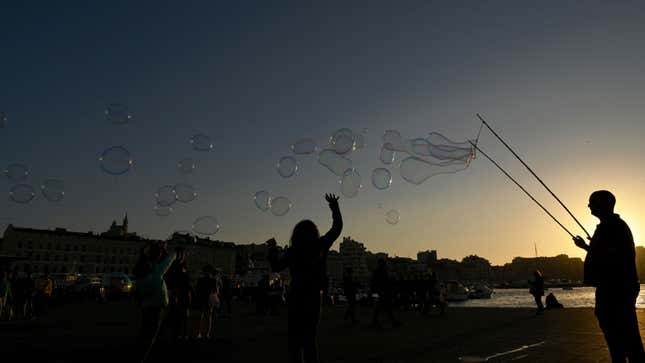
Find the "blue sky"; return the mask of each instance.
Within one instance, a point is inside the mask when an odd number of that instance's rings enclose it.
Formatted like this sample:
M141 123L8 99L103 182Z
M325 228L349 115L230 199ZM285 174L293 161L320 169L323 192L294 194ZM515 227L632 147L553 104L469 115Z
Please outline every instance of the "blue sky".
M459 141L474 137L480 125L473 114L482 112L560 195L591 231L596 222L585 209L588 193L599 188L612 189L618 197L617 209L631 225L638 242L645 231L643 172L639 165L645 128L641 108L645 78L642 41L645 31L645 7L637 2L616 5L603 2L506 2L326 2L314 6L297 2L202 2L20 3L1 5L0 39L4 49L0 71L0 108L10 119L0 134L0 166L18 162L31 166L30 182L37 187L45 178L61 178L66 184L66 200L51 204L40 196L25 206L0 198L0 224L48 228L63 226L80 231L101 231L127 211L134 231L163 239L173 231L190 229L193 219L205 215L217 216L222 227L216 238L243 243L261 242L273 236L285 244L296 221L312 217L324 231L331 223L322 195L326 192L339 192L338 178L319 165L313 156L299 157L299 174L286 180L275 172L276 160L289 153L289 144L306 136L323 143L334 130L345 127L366 132L367 147L350 158L363 177L363 188L356 198L340 200L347 224L344 233L364 242L369 249L410 257L424 249L437 249L440 256L458 258L475 253L497 262L532 253L535 241L541 253L580 255L568 238L484 159L478 159L464 173L437 176L420 186L405 183L393 165L393 186L384 192L374 189L368 178L377 166L382 131L396 129L408 138L437 131ZM188 182L200 191L197 201L177 207L172 216L161 218L154 214L154 192L160 185ZM575 231L574 224L490 135L484 132L480 145L502 162ZM129 175L114 178L100 172L97 159L104 149L121 144L132 152L135 163ZM253 193L262 189L291 198L294 209L282 218L258 211L253 204ZM120 126L105 123L103 111L107 103L126 103L134 114L131 124ZM187 140L199 132L212 136L216 146L211 153L195 153ZM180 175L175 164L184 157L194 157L199 165L192 176ZM399 209L402 219L395 227L384 222L387 209ZM5 181L2 187L6 194L11 186Z

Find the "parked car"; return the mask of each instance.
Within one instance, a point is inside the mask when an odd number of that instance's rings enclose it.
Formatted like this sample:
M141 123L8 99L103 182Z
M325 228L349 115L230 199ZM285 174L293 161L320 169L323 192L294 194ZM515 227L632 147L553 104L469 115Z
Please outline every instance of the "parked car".
M96 299L94 300L102 301L105 297L105 287L102 285L100 276L80 276L75 283L68 287L67 293L73 297L85 298Z
M124 273L116 272L104 274L101 280L101 284L105 290L105 297L108 299L116 299L124 297L129 296L132 290L133 284L131 279Z

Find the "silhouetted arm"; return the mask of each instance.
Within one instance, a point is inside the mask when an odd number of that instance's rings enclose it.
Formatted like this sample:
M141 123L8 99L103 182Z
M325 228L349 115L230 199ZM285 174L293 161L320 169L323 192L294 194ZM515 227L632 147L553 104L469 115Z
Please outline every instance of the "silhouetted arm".
M332 212L332 218L333 220L331 229L320 239L321 249L324 251L328 250L333 244L336 239L340 236L343 226L342 216L339 208L338 199L339 198L332 194L330 195L326 195L326 199Z
M278 246L269 246L268 251L267 258L270 264L272 272L279 272L283 270L288 267L289 252L288 248L281 256L277 247Z

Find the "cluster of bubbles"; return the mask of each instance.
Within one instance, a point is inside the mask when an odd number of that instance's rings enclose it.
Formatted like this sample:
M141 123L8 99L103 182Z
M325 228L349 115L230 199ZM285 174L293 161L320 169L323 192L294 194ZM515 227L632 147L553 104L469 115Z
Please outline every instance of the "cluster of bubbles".
M257 192L254 196L254 203L258 209L264 212L270 211L273 215L278 216L283 216L287 214L290 210L292 206L291 201L286 197L282 196L272 197L268 191L263 190Z
M9 199L16 203L24 204L30 203L37 195L36 190L31 184L27 183L28 178L30 174L30 170L25 164L15 163L6 167L2 172L7 179L11 186L9 190ZM64 182L57 179L46 179L41 183L40 188L43 197L50 202L58 202L64 199L65 191Z

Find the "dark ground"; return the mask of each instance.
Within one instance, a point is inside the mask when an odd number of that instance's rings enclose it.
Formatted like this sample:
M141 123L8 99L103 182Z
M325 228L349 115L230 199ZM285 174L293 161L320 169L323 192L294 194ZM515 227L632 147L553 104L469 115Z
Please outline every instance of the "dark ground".
M491 361L546 362L608 362L609 358L603 338L590 308L568 309L547 312L544 316L537 316L529 309L449 308L445 316L439 316L436 312L427 317L415 312L396 312L397 317L405 324L393 330L382 316L382 329L376 329L369 326L371 307L358 308L360 322L354 326L342 321L344 307L324 307L319 334L320 355L323 362L459 362L459 357L472 356L483 358L525 346L543 342L541 345L487 360ZM69 303L51 307L46 317L35 321L0 322L1 362L24 362L37 360L41 362L123 362L137 361L131 350L137 331L140 317L137 306L130 302L112 302L104 304L89 303ZM162 338L155 347L150 362L286 362L286 311L281 310L278 316L257 317L253 305L236 304L233 316L216 322L216 339L211 342L187 341L174 344ZM639 311L639 319L644 328L645 312Z

